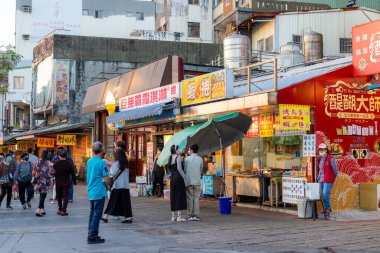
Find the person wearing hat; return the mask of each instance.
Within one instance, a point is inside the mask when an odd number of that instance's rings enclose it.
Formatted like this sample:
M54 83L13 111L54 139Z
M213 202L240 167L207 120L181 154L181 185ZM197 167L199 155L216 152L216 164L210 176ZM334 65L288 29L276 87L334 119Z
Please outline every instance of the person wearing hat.
M326 144L323 143L319 145L319 156L321 156L317 159L318 169L318 175L317 180L320 184L322 194L323 198L324 207L326 215L330 215L331 211L330 198L330 192L336 177L338 174L338 169L336 159L329 154L327 148Z

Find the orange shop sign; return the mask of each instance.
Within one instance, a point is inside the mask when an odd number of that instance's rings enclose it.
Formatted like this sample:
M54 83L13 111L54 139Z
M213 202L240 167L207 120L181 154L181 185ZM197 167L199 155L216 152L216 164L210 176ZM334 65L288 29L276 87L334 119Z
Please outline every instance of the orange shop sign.
M23 151L27 151L29 149L27 148L31 148L34 149L35 147L35 142L30 142L31 141L27 142L17 142L17 150Z
M352 44L353 66L353 76L359 76L368 75L380 73L380 20L376 21L357 26L352 28Z
M72 146L76 145L76 135L65 135L61 134L63 135L57 135L56 142L57 140L57 146Z
M53 138L44 138L38 137L37 140L37 147L43 147L50 148L54 148L55 139Z

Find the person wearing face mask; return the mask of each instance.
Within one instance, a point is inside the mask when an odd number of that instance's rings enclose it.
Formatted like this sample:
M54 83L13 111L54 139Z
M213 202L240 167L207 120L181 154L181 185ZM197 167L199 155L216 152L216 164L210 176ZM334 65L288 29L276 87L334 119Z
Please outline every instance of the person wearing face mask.
M319 156L321 156L317 159L318 169L318 176L317 180L320 184L320 186L323 198L324 208L327 216L329 216L331 212L330 197L330 192L336 177L338 174L338 169L337 164L335 158L328 154L327 150L327 146L323 143L319 145Z
M34 192L34 190L31 182L32 178L32 170L33 166L31 162L29 161L29 157L28 153L22 153L21 156L21 161L17 166L16 172L15 174L15 178L17 181L19 189L19 195L20 201L24 209L28 208L26 207L27 205L29 209L31 206L30 200L32 199ZM25 199L26 194L27 195L27 199L25 201Z
M4 159L4 161L0 162L0 182L1 188L0 203L0 207L5 196L6 195L7 195L6 204L6 208L9 209L13 209L11 205L12 191L12 187L14 179L13 175L15 171L14 172L14 168L10 163L10 159ZM10 158L10 155L8 153L7 158Z

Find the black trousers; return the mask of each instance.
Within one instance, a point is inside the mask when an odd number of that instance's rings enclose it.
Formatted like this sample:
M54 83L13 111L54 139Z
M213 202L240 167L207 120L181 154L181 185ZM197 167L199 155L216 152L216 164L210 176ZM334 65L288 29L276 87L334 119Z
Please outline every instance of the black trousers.
M6 194L7 196L6 202L7 200L6 206L10 206L11 202L12 194L12 186L5 185L1 185L1 189L0 202L0 206Z
M48 193L40 193L39 205L38 208L40 209L44 209L44 205L47 194Z
M19 182L19 196L21 204L23 205L27 202L30 202L31 198L32 199L34 192L33 186L32 186L31 182ZM27 194L27 198L25 201L25 197Z
M164 171L154 170L153 171L153 181L152 194L155 195L159 196L163 196L164 180ZM159 190L160 191L156 193L157 189L157 184L160 184Z

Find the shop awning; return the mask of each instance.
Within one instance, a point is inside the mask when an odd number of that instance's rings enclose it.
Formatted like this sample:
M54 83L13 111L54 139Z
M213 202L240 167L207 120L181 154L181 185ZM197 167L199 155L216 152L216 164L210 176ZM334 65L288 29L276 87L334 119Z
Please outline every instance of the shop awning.
M122 121L132 120L140 118L143 118L156 115L160 115L162 114L164 105L162 104L158 104L150 106L144 108L140 108L119 112L115 113L112 115L107 117L106 119L106 123L109 124Z
M105 97L105 92L108 86L103 83L100 83L95 85L91 86L87 89L86 95L83 102L81 112L83 114L85 114L105 109L105 105L104 101Z

